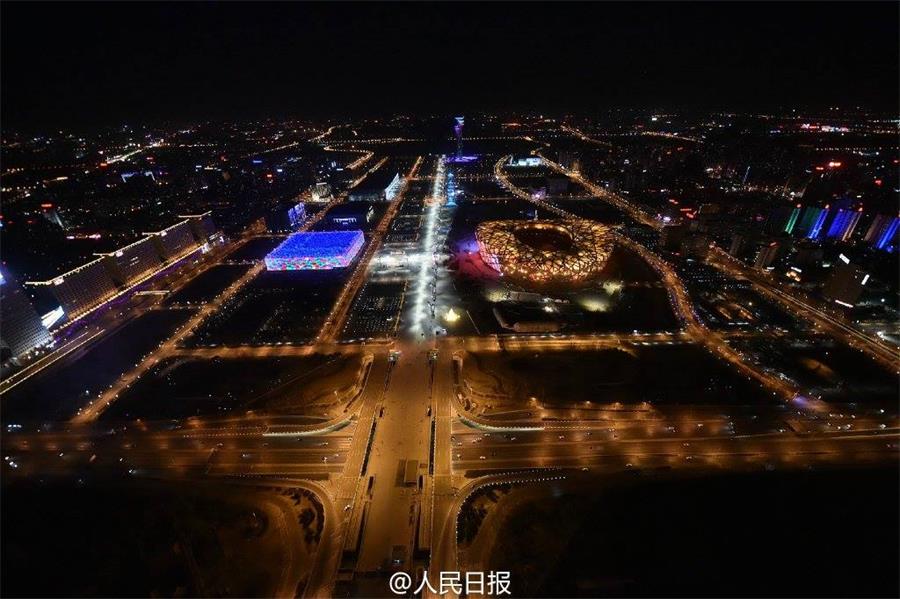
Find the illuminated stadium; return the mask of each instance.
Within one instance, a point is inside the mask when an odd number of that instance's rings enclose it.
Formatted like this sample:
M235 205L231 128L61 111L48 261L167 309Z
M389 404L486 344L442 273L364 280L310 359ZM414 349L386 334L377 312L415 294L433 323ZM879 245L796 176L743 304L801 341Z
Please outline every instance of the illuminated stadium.
M349 265L364 245L364 234L359 230L350 231L302 232L291 235L264 258L267 270L272 271L323 269L343 268Z
M480 254L485 263L505 276L540 284L557 283L580 283L597 275L603 268L613 248L613 241L606 226L590 221L578 219L532 221L508 220L483 222L477 227L476 234Z

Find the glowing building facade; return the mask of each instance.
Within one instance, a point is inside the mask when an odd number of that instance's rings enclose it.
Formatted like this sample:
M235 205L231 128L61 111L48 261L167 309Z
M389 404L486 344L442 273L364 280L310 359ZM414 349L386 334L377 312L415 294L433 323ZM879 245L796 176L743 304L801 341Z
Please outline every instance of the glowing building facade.
M365 241L363 232L359 230L346 231L303 232L293 234L265 257L266 268L270 271L301 270L316 270L342 268L350 264L362 248Z
M5 359L9 357L15 358L27 354L33 350L49 343L52 339L47 329L43 324L24 291L16 282L0 273L0 338L0 358Z
M53 318L51 324L78 319L139 283L158 274L167 265L183 258L198 250L205 251L213 239L221 239L221 234L217 232L210 212L204 214L181 216L182 221L160 231L149 233L137 241L112 252L97 254L97 259L48 280L25 282L26 286L48 287L59 303L61 314L56 315L52 313L45 316Z
M596 276L602 271L613 248L614 243L607 227L596 222L578 219L527 221L509 220L484 222L479 225L476 232L480 255L486 264L503 275L539 284L554 283L579 283Z

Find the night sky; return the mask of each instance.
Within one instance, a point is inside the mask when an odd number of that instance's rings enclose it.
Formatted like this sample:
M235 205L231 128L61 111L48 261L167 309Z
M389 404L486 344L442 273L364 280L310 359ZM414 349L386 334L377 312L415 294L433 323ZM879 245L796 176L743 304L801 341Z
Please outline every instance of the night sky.
M273 116L333 116L519 109L554 112L603 110L614 107L767 109L788 106L862 105L896 112L898 101L898 3L626 4L266 4L2 3L2 129L42 131L54 127L82 128L107 124Z

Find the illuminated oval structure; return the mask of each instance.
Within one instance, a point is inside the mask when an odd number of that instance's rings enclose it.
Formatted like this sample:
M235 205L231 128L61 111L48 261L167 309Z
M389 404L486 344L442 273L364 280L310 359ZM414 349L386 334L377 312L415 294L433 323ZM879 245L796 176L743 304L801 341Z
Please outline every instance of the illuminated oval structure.
M486 221L477 226L476 235L480 254L485 263L505 276L538 284L577 284L597 276L602 271L615 245L608 227L596 222L580 219L527 221L519 220Z

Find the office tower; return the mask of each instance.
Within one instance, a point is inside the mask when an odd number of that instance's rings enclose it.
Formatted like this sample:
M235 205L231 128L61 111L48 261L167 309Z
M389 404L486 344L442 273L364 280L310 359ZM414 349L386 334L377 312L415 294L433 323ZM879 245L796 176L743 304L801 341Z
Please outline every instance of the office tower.
M842 259L837 265L823 287L823 294L837 303L846 307L854 307L862 294L865 285L869 278L868 274L845 259Z
M754 262L754 267L760 269L767 269L774 263L778 256L781 245L778 241L771 241L760 249Z

